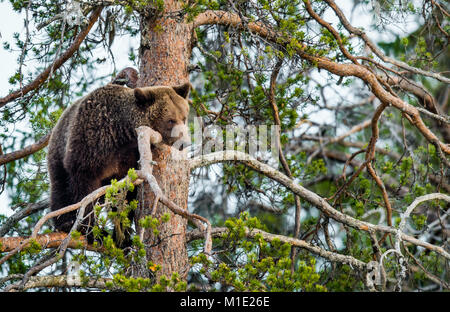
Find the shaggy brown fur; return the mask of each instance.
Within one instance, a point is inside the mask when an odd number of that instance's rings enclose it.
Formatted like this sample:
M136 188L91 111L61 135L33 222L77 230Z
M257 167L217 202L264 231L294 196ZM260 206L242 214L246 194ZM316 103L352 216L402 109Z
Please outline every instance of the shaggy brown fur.
M131 88L135 88L137 86L137 82L139 78L139 75L136 69L129 67L122 69L115 77L114 77L110 83L112 84L125 85Z
M51 191L50 202L51 210L54 211L79 201L96 189L109 183L112 178L120 179L124 177L130 168L137 168L137 163L139 156L135 129L140 126L149 126L162 134L163 142L170 145L181 137L171 137L171 131L175 125L186 125L189 108L187 99L191 86L187 83L180 86L174 87L157 86L132 89L114 84L109 84L94 91L74 103L65 110L53 131L49 142L48 163ZM69 232L76 218L76 212L58 216L55 221L55 226L59 231ZM89 220L81 228L84 234L92 225Z

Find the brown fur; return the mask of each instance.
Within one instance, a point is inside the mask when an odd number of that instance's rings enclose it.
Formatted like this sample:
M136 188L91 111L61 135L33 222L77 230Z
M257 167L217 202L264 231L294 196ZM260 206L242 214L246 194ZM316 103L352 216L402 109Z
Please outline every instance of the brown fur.
M187 98L191 87L189 83L175 87L169 87L159 86L131 89L119 85L109 84L94 91L72 104L62 115L52 133L49 144L48 158L51 192L50 204L52 212L71 204L78 202L91 192L105 184L109 184L112 178L120 179L124 177L130 168L137 168L137 163L139 156L135 129L140 126L149 126L162 134L163 142L170 145L180 138L170 136L172 129L175 125L185 125L189 110ZM76 212L58 216L55 221L55 226L59 231L69 232L76 218ZM81 227L84 234L92 225L89 220Z
M110 83L112 84L125 85L131 88L135 88L137 86L138 78L139 80L139 75L136 69L129 67L127 67L119 72L112 80Z

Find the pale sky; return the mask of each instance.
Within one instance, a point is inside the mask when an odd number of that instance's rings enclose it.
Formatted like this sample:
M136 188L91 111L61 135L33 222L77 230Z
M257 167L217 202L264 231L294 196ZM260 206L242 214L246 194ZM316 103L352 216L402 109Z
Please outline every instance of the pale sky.
M9 39L13 38L13 33L22 31L24 29L23 22L17 23L23 19L11 9L11 5L8 1L0 3L0 33L1 37L0 56L1 67L0 76L0 97L4 97L9 93L10 87L7 79L13 74L16 69L17 60L17 56L7 52L3 48L3 41L12 41ZM11 211L8 207L9 199L8 201L6 189L0 196L0 214L10 215Z

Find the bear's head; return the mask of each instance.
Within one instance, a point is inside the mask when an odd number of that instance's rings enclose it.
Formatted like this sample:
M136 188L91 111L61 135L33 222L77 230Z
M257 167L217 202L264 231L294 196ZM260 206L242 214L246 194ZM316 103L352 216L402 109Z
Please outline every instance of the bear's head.
M147 126L151 127L162 135L163 143L164 143L180 150L190 145L190 138L188 133L187 122L189 111L188 95L192 87L191 83L185 83L181 85L172 87L161 86L157 86L138 88L134 88L134 94L138 107L144 111L146 116Z

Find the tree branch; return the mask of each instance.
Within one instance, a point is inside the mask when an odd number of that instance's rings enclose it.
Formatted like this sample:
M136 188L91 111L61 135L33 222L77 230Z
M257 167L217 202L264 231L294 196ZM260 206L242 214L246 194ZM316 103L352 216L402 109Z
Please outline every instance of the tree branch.
M282 59L279 59L276 64L270 78L270 85L268 97L272 108L273 116L275 123L278 127L278 132L277 130L276 136L279 153L279 159L282 165L285 172L289 178L292 178L292 173L290 169L283 151L281 141L281 121L279 115L279 111L275 95L276 81L283 62ZM300 197L294 193L295 211L294 234L294 238L298 238L300 233L301 205ZM293 271L295 262L296 250L297 249L293 248L291 254L292 263L291 267L291 271Z
M8 103L21 97L42 85L49 76L51 72L60 67L76 52L85 38L88 34L100 15L102 11L103 7L97 7L92 13L90 17L87 25L77 36L74 41L68 49L29 84L25 86L19 90L15 91L4 97L0 99L0 108L4 106Z
M353 218L333 208L326 200L315 193L299 185L282 173L266 164L260 162L251 156L247 154L237 151L225 151L223 152L217 152L206 155L196 157L191 160L190 165L191 170L199 167L227 161L238 161L250 168L259 172L283 185L316 207L327 216L341 223L354 228L368 232L379 232L393 234L397 234L397 229L389 226L376 225ZM427 242L421 241L411 236L401 233L401 239L435 252L450 260L450 254L440 246L436 246Z
M330 60L330 59L309 54L306 45L299 43L296 48L296 54L303 59L315 64L319 68L324 69L331 73L342 77L351 76L357 77L364 81L371 89L374 94L385 106L392 105L410 116L413 124L424 136L430 142L434 144L438 144L445 154L450 154L450 146L443 143L439 140L433 132L429 130L422 120L419 112L415 107L407 103L398 97L385 90L383 85L379 81L376 75L369 69L363 65L353 64L341 64ZM291 41L289 36L283 33L275 31L271 26L258 22L251 22L245 25L238 15L229 12L221 11L205 11L197 16L193 23L195 27L212 24L226 25L250 31L267 40L275 44L284 46L285 47L289 45Z
M53 232L53 233L37 235L35 238L36 242L44 249L51 248L56 248L60 247L61 243L67 238L68 234L61 232ZM23 249L25 245L29 242L29 237L4 237L0 239L0 252L10 252L18 248ZM78 249L82 248L93 251L102 251L101 249L95 248L88 244L86 238L82 236L76 240L71 238L69 242L68 248L74 249Z
M245 228L245 236L250 238L254 238L255 236L260 235L267 241L279 240L284 243L287 243L294 247L305 249L317 255L329 260L333 262L338 262L347 264L351 266L360 270L364 270L367 264L353 257L339 254L337 253L328 251L319 247L313 245L303 240L295 238L282 235L273 234L257 229L251 229ZM212 235L215 237L219 237L227 233L228 233L229 229L225 227L218 227L212 228ZM203 234L199 230L194 230L189 232L186 237L187 241L190 241L201 238Z
M112 282L114 280L107 278L89 278L87 281L79 279L68 280L69 275L61 275L59 276L32 276L25 284L23 288L24 291L33 288L51 288L55 287L60 288L67 288L78 287L100 289L110 289L107 285L108 282Z
M333 10L336 14L343 25L349 33L354 34L362 38L368 47L382 60L387 63L390 63L394 65L409 71L413 73L426 76L431 77L448 84L450 83L450 79L442 76L439 74L430 72L417 68L411 66L405 63L389 57L384 54L370 39L363 31L359 29L352 26L347 19L343 13L336 4L333 0L324 0Z
M152 191L155 195L155 198L160 201L173 212L190 220L198 227L204 230L206 243L205 241L204 252L210 255L212 247L211 230L211 225L208 219L195 214L193 214L183 209L167 198L166 196L161 190L155 178L152 174L152 159L151 146L150 141L154 144L161 142L162 138L160 134L149 127L143 126L136 129L138 136L138 142L140 157L140 162L141 169L137 171L137 174L148 182ZM206 224L206 230L198 221L198 220Z
M51 135L51 131L44 136L36 142L20 150L9 153L8 154L0 155L0 165L23 158L36 152L47 146Z
M44 209L48 207L49 207L49 199L45 199L37 203L27 205L26 207L21 209L17 212L11 216L4 222L0 228L0 237L1 237L8 233L8 232L17 222L26 217L36 212Z

